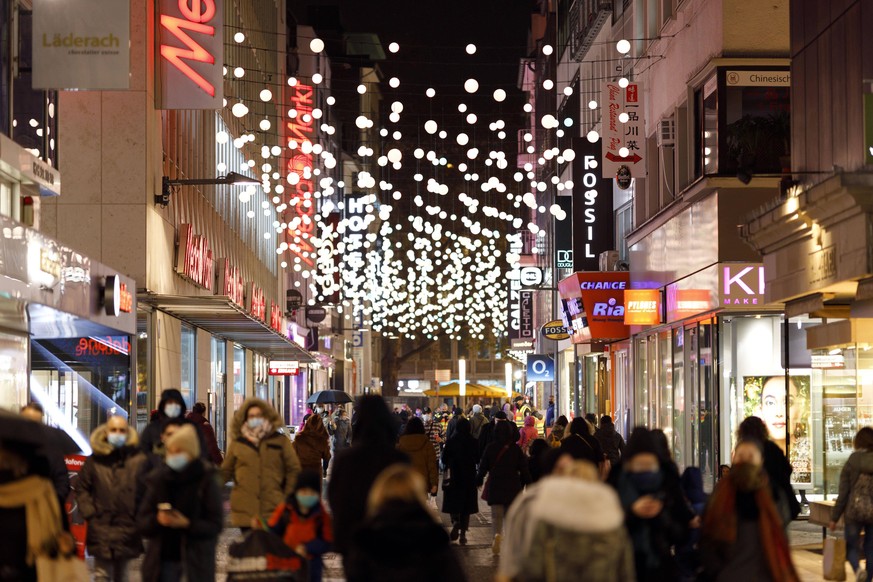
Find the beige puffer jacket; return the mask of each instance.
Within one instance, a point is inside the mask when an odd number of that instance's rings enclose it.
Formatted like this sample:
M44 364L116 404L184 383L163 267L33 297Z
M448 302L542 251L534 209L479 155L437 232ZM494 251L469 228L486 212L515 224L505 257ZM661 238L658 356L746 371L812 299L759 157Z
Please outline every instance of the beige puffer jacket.
M270 404L258 398L248 398L235 413L231 427L231 439L221 468L224 479L235 483L230 497L232 526L250 528L252 517L268 519L276 507L293 491L301 465L288 437L278 430L283 427L282 420ZM249 409L254 406L260 407L265 418L273 427L273 432L256 446L240 434Z

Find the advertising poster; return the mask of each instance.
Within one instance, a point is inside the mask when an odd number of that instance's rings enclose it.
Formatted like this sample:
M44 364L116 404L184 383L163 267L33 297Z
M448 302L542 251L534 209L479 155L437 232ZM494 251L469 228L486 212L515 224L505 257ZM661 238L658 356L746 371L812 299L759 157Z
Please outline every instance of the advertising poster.
M85 559L86 527L86 522L79 511L74 492L73 493L79 473L87 457L80 455L69 455L65 457L65 463L69 474L71 489L66 501L64 509L68 515L70 526L70 532L73 536L75 540L77 553L80 558Z
M772 439L785 453L787 436L790 435L790 448L789 461L793 468L792 483L800 485L812 485L813 462L810 420L810 376L790 376L788 389L786 390L784 375L777 376L747 376L743 378L744 392L744 405L743 416L759 416L764 422ZM786 404L789 418L785 418Z

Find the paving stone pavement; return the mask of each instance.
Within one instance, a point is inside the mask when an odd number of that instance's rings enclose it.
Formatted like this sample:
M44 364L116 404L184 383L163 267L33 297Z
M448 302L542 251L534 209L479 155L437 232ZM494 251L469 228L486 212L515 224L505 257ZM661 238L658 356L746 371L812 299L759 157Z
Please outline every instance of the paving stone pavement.
M471 517L466 546L460 546L457 542L453 543L464 561L469 582L491 582L497 567L498 559L492 553L491 545L492 541L490 510L484 502L480 502L480 513ZM802 582L809 582L821 580L821 559L822 531L820 527L812 525L805 521L796 521L789 527L789 537L792 548L792 553ZM228 525L219 538L217 550L217 582L225 582L228 546L241 537L240 530ZM324 582L345 582L339 554L328 554L325 558ZM129 582L141 582L140 568L141 558L134 561L131 565ZM448 515L439 514L446 529L452 526ZM436 499L441 505L441 496ZM851 571L847 569L851 581Z

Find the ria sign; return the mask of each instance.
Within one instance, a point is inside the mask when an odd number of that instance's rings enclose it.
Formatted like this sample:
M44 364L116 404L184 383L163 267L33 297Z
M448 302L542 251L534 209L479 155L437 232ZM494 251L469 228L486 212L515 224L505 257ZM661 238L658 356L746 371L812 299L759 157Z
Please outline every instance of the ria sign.
M158 109L218 109L222 107L223 69L223 9L220 0L160 0L158 26L159 65L157 69L159 90L157 94L159 100Z

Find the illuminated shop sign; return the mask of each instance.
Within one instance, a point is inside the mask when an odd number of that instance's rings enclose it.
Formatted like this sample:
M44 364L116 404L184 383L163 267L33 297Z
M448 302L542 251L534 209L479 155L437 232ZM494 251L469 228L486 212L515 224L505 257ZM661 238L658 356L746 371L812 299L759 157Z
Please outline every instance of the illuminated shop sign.
M667 300L667 312L669 321L679 320L698 315L716 308L711 299L712 296L711 291L704 289L680 289L675 285L669 285L666 292Z
M642 178L646 177L645 126L643 114L642 85L631 81L624 88L616 81L607 81L602 84L601 104L603 112L602 135L602 176L612 182L612 178L620 175L624 177Z
M275 302L271 302L270 313L270 328L287 337L287 327L284 313L280 305Z
M570 335L562 320L552 320L541 327L541 332L544 337L551 340L558 341L569 339Z
M215 294L227 296L230 301L241 307L245 306L244 285L244 281L240 269L227 258L222 258L217 260L217 277L215 289Z
M209 109L216 110L222 108L223 86L223 8L220 0L160 0L157 32L160 58L157 71L159 88L159 109Z
M828 354L824 355L813 354L811 357L811 367L814 369L840 369L845 368L845 363L844 356L839 354L833 355Z
M271 360L268 364L268 375L272 376L287 375L298 375L300 367L299 361L279 361Z
M656 289L643 289L639 290L629 289L624 292L624 304L625 308L624 323L627 325L656 325L661 323L661 308L660 291Z
M719 273L720 305L724 307L751 307L763 305L765 301L765 276L764 267L760 263L756 264L720 264Z
M195 235L191 224L180 224L178 231L178 245L176 251L176 272L193 283L208 290L213 290L214 274L214 266L213 253L205 236L201 235Z
M89 356L95 357L104 356L127 355L130 353L130 345L128 339L122 336L107 336L103 337L95 337L79 338L75 350L76 357Z
M248 283L246 291L245 309L254 317L260 321L266 321L266 301L263 289L254 283Z
M565 320L571 332L573 343L582 343L593 340L623 339L629 336L628 329L624 322L625 314L625 291L630 282L630 275L627 271L613 272L601 272L578 272L559 282L558 288Z
M599 256L602 252L614 249L613 181L601 178L599 167L600 142L590 143L586 138L573 141L576 157L573 162L573 178L574 182L572 207L573 269L580 272L599 270Z
M557 196L556 202L566 214L565 220L559 220L553 217L553 223L555 258L555 267L558 269L574 269L573 256L573 200L572 196Z
M126 283L121 282L119 275L112 275L106 277L103 289L103 300L106 313L111 316L117 316L121 313L130 313L133 306L133 294L129 291Z
M310 267L314 266L314 249L311 241L315 228L315 202L312 196L314 189L314 156L310 147L314 136L316 120L312 117L314 89L310 86L299 83L290 88L287 101L296 113L285 125L286 144L292 153L286 165L287 179L289 183L287 204L288 208L283 214L284 221L288 224L285 238L292 256L297 257L306 265Z

